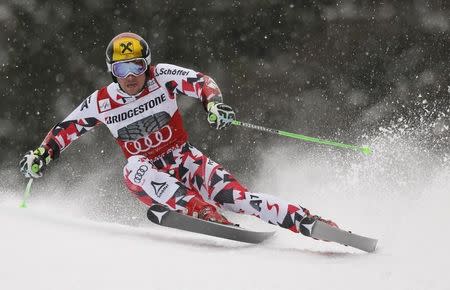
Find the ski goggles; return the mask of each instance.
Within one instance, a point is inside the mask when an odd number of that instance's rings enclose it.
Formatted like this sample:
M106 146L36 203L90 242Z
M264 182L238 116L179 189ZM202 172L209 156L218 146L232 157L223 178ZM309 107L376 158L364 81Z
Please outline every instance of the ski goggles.
M143 74L147 69L148 65L145 59L143 58L138 58L131 60L123 61L112 63L111 67L111 71L114 76L120 78L125 78L129 75L131 74L135 76L139 76Z

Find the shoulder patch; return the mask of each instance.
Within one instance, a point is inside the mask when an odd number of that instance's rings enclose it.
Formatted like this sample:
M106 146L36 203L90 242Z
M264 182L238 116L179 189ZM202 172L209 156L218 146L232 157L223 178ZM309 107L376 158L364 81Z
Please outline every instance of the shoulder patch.
M99 113L101 113L112 109L110 97L108 93L107 87L104 87L98 91L97 97L97 101L98 109Z

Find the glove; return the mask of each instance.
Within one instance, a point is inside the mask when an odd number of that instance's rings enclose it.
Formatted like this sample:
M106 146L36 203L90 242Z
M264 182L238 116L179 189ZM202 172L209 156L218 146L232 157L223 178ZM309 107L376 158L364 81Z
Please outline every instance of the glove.
M40 147L33 151L28 151L20 162L19 162L20 170L25 177L30 178L37 178L42 177L45 166L52 160L47 150L43 147Z
M230 126L235 119L235 114L232 108L229 106L223 103L218 103L210 102L207 106L208 116L207 118L210 125L210 126L215 128L216 129L222 129L227 127Z

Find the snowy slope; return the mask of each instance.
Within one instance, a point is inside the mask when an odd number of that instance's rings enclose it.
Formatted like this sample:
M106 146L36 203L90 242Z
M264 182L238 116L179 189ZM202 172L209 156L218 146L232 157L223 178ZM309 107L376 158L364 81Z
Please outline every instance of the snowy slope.
M18 209L19 200L12 198L0 200L0 229L1 237L0 258L0 289L110 289L361 289L450 289L449 265L450 173L447 160L442 161L420 149L409 148L409 153L405 155L405 147L368 158L351 154L333 158L328 155L301 154L295 147L274 150L262 164L255 190L277 193L285 199L299 202L324 217L332 217L341 227L379 239L379 250L372 255L335 244L308 239L279 228L274 238L261 245L250 245L163 228L147 223L134 226L100 222L88 219L74 206L62 205L60 201L30 199L28 209ZM259 229L274 229L255 218L229 215L234 220L248 227Z

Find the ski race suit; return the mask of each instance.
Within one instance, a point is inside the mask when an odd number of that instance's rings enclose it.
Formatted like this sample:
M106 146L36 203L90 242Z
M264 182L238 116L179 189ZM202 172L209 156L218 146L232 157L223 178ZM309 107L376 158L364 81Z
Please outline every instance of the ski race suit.
M121 148L128 161L123 170L126 185L136 195L138 199L149 206L155 202L166 205L171 209L190 214L187 209L187 205L192 198L196 196L209 203L226 210L255 216L265 221L296 232L308 230L299 224L305 216L309 215L308 211L300 206L288 203L271 195L250 192L220 165L209 158L188 142L188 137L184 128L176 100L177 95L185 95L200 100L206 108L208 102L222 102L222 96L219 88L212 78L199 72L169 64L159 64L149 67L147 73L147 83L142 92L135 96L128 95L114 82L96 91L86 98L69 116L52 128L41 145L48 150L51 157L55 159L73 141L99 124L106 125Z

